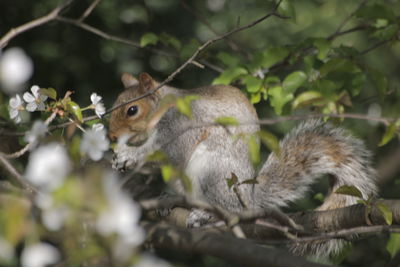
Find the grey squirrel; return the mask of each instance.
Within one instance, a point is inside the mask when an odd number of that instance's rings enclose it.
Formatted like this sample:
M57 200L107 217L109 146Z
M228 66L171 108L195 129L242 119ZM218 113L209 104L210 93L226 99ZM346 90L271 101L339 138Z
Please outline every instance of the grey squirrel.
M376 194L376 172L371 166L371 155L361 141L351 136L344 130L318 120L306 121L290 132L280 143L280 154L271 153L257 175L249 157L248 145L244 139L231 136L256 133L259 129L257 113L244 94L235 87L223 85L212 85L189 90L183 90L164 85L153 94L117 109L112 112L109 124L109 137L114 140L127 135L129 145L118 145L115 150L114 167L118 169L125 168L134 168L145 162L147 155L157 150L162 150L174 165L182 169L192 182L192 196L233 212L239 212L244 209L252 209L284 207L289 203L303 197L311 184L324 174L332 175L331 192L326 198L325 202L317 209L326 210L356 204L357 198L333 192L342 185L354 186L360 190L365 199ZM147 93L158 85L148 73L141 73L138 79L125 73L122 78L125 89L119 96L115 103L117 105ZM168 109L160 117L161 101L170 94L180 97L190 94L199 95L198 99L191 102L193 118L189 119L172 107ZM334 241L293 247L298 254L309 253L319 255L325 255L338 252L342 245L342 241ZM240 182L256 177L257 184L241 184L238 188L241 199L227 184L226 178L231 178L233 173ZM239 125L225 127L207 124L221 117L235 117ZM178 178L173 186L177 192L184 193L181 182ZM204 126L192 127L195 124Z

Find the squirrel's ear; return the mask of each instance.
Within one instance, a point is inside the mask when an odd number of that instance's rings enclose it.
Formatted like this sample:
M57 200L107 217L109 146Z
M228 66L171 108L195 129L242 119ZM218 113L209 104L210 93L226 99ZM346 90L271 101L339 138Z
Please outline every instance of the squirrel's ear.
M155 82L151 76L147 73L143 72L145 73L141 73L139 76L140 89L144 92L147 92L151 90L155 87Z
M135 77L128 73L123 73L121 77L121 80L124 86L124 88L127 88L138 85L139 83L139 82Z

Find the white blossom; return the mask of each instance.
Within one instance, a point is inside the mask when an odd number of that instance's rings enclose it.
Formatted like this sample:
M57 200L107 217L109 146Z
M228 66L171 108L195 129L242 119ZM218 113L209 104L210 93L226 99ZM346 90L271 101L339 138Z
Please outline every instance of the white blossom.
M141 255L140 260L135 264L131 267L171 267L171 264L170 264L164 260L161 259L156 257L153 255L146 253L148 254L145 254Z
M7 240L0 236L0 260L3 261L9 261L13 258L14 254L14 249L13 247Z
M66 151L60 144L52 143L47 145L40 147L31 153L28 164L25 176L31 183L47 191L55 189L62 185L66 175L69 173L71 167L69 158Z
M109 141L106 136L106 132L102 124L94 124L92 129L85 131L80 147L81 152L89 156L92 160L96 161L100 160L103 156L104 152L108 149L109 145Z
M49 244L45 243L37 243L32 245L27 246L22 252L21 257L21 263L22 267L44 267L53 264L57 263L60 259L60 254L58 250L53 246Z
M57 231L61 229L64 224L65 220L67 219L70 214L70 210L66 206L62 205L60 206L52 207L45 209L43 209L41 215L42 221L44 225L48 230L53 231Z
M101 100L102 100L102 97L98 95L96 94L98 93L92 93L90 97L92 104L92 105L95 110L96 115L100 118L101 118L101 116L105 114L105 109L104 105Z
M23 84L31 77L33 70L33 65L32 61L25 53L22 49L18 48L10 48L3 53L0 57L0 81L3 85L2 87L5 92L9 94L12 94L20 90Z
M9 112L10 118L14 120L17 123L21 122L21 120L20 111L24 110L23 102L19 94L18 94L14 97L10 98L9 105Z
M100 123L96 123L92 125L92 129L97 132L98 131L103 131L104 129L104 125Z
M47 125L42 121L39 120L35 121L30 131L26 132L24 139L27 142L32 144L32 146L35 146L38 142L40 138L44 137L46 133L48 130Z
M24 93L23 97L24 99L27 103L26 109L31 112L37 110L41 111L45 110L45 106L44 101L46 101L48 97L48 96L42 94L41 95L39 86L35 85L31 87L31 90L32 94L28 92Z
M142 243L144 239L144 231L138 224L140 217L140 211L139 207L131 198L127 193L121 190L118 184L116 175L110 174L103 177L103 188L107 202L107 206L98 217L96 224L96 228L99 233L104 236L109 236L113 234L117 234L117 239L114 245L114 254L118 256L118 258L124 258L130 256L133 249Z

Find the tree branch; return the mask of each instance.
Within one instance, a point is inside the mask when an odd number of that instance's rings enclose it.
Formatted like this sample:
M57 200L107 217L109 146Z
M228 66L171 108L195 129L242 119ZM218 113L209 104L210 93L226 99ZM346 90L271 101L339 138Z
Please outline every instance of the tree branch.
M94 0L91 4L84 12L78 20L82 22L83 21L91 14L95 7L99 4L101 0Z
M252 22L240 27L237 27L223 34L210 39L204 43L193 53L191 57L187 60L179 67L172 73L162 82L157 86L153 89L149 91L145 94L141 96L127 101L109 109L108 109L106 113L109 113L116 109L121 108L121 107L146 97L153 94L157 91L162 87L173 80L176 75L177 75L190 64L194 61L197 56L204 50L216 42L226 38L238 32L248 29L273 16L281 18L287 18L276 13L276 11L282 1L279 1L275 6L273 11L267 14Z
M13 178L18 182L29 195L33 195L38 193L38 190L25 180L22 176L14 167L8 160L3 153L0 152L0 162L4 169L8 171Z
M58 6L49 13L46 15L40 18L36 19L24 24L12 29L0 39L0 49L4 48L8 43L9 41L18 35L22 33L40 26L49 22L56 19L57 17L60 13L62 11L70 5L74 0L67 0L60 5Z
M246 266L283 266L287 267L294 266L298 267L303 266L317 267L326 266L316 263L310 262L301 257L295 256L285 251L264 247L256 244L250 240L246 239L238 239L227 235L214 233L210 231L206 231L199 229L184 229L161 223L156 223L144 222L143 225L147 232L147 240L153 247L164 249L172 249L187 253L207 254L222 258L230 262Z

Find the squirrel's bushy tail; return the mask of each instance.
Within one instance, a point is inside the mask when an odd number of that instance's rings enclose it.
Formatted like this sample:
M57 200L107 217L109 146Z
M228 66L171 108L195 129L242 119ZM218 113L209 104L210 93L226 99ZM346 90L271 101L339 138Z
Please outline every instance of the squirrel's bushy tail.
M280 155L271 154L261 169L257 178L258 184L256 188L254 197L257 205L261 207L282 207L293 201L303 197L309 186L325 173L333 178L331 192L318 210L329 210L355 204L358 198L334 193L336 189L344 185L353 186L360 190L365 199L377 192L375 180L376 176L375 170L371 167L371 155L362 142L341 128L337 128L328 123L324 123L320 120L310 120L301 124L284 138L280 144ZM318 255L324 255L333 254L339 251L343 244L339 239L326 242L303 244L292 246L295 252L301 254L308 253Z

